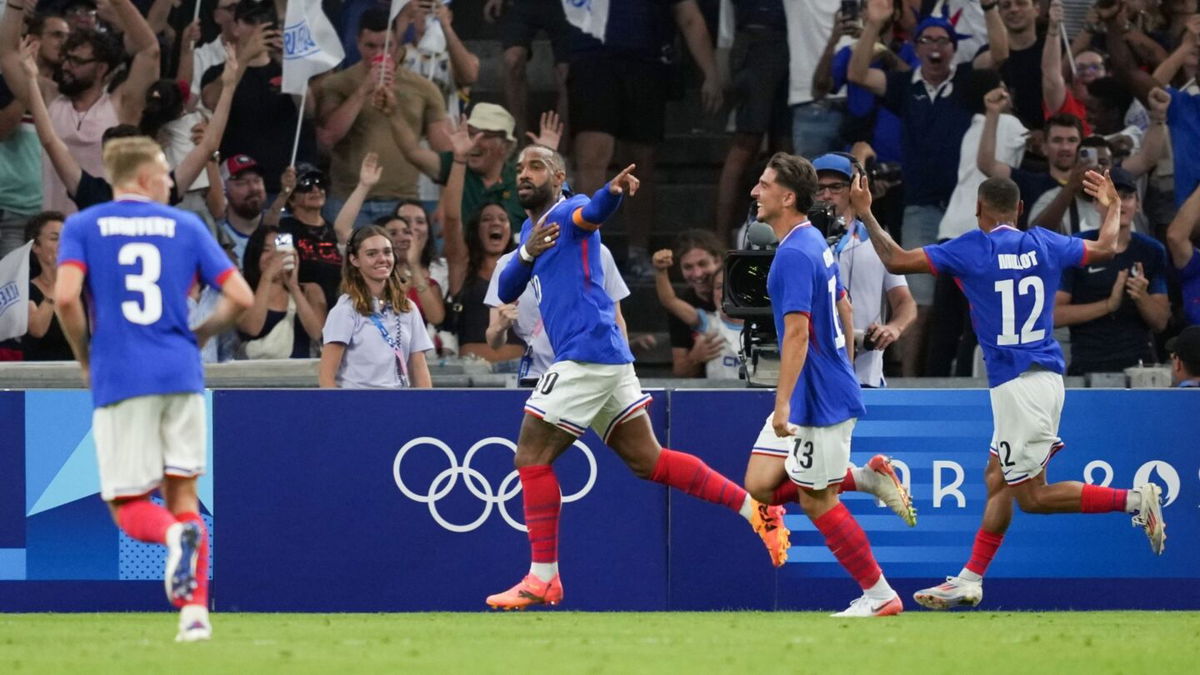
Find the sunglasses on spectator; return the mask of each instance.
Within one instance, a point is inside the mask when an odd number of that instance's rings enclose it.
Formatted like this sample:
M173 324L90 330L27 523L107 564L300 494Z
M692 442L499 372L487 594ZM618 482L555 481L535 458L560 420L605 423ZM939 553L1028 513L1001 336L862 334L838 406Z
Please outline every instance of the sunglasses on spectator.
M325 190L325 183L323 179L318 177L313 177L311 178L305 178L298 181L294 191L298 193L307 193L318 189Z
M950 38L946 37L940 37L922 36L916 40L917 43L923 45L931 45L942 46L950 44L951 42Z
M66 55L63 59L63 63L77 67L87 65L98 61L98 58L84 58L72 55Z
M818 184L817 194L827 191L833 194L839 194L849 187L849 183L845 182L836 182L832 183L828 183Z

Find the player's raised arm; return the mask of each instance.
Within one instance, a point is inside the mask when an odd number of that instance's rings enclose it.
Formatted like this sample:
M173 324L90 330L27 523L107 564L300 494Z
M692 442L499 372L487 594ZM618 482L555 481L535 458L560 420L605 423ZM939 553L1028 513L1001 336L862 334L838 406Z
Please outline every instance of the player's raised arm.
M603 222L613 215L619 207L624 194L628 193L630 197L634 196L640 185L640 181L631 172L637 167L633 163L619 173L594 194L590 202L586 205L574 211L572 215L572 220L574 224L584 230L593 231L599 229Z
M1121 198L1106 170L1104 174L1089 170L1084 177L1084 190L1107 210L1096 240L1084 240L1087 262L1099 262L1109 260L1115 256L1118 233L1120 224Z
M889 233L881 227L871 211L872 199L866 175L859 174L851 182L850 200L855 211L868 229L871 242L888 272L895 274L918 273L927 273L931 272L927 258L922 250L906 250L896 243Z

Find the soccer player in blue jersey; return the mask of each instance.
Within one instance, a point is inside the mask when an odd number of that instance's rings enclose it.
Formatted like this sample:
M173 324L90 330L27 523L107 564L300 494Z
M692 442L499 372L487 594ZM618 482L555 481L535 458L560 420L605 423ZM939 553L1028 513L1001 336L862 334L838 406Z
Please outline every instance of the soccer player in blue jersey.
M208 544L197 495L196 478L206 470L206 427L202 369L198 346L231 326L239 313L252 304L252 293L234 265L196 215L165 206L171 187L168 165L159 146L147 137L131 137L106 143L103 154L105 170L114 187L115 199L68 217L61 235L55 296L57 315L94 395L93 431L99 466L101 493L120 529L134 539L168 546L165 583L168 600L181 609L177 641L209 639L207 566ZM188 326L188 291L198 279L223 292L215 312L193 331ZM167 508L151 502L148 495L160 489ZM90 327L81 302L81 292L89 293Z
M1023 209L1018 188L1009 178L989 178L978 188L977 213L979 228L947 242L909 251L897 245L870 213L871 195L862 180L852 184L851 201L869 230L872 242L889 272L951 274L969 299L971 319L987 365L994 428L985 480L989 492L983 520L967 565L943 584L916 592L915 600L931 610L978 605L982 598L982 578L1010 523L1013 500L1028 513L1127 512L1144 528L1154 554L1161 554L1166 539L1158 486L1149 482L1128 491L1071 481L1047 483L1044 470L1052 456L1064 446L1057 433L1064 399L1064 361L1060 347L1053 337L1054 294L1064 268L1111 259L1115 253L1122 201L1109 177L1089 170L1083 187L1107 212L1096 240L1067 237L1037 226L1023 232L1015 226Z
M556 562L561 492L551 465L590 426L630 467L637 476L673 487L740 513L763 539L776 566L784 561L789 544L781 507L759 504L741 488L692 455L660 447L644 410L652 398L642 391L632 364L633 357L615 319L614 304L604 287L599 228L618 208L624 194L634 195L640 185L630 165L589 198L580 194L566 199L561 193L566 170L562 158L550 148L531 144L520 153L517 165L518 197L530 217L518 253L500 273L499 299L511 303L531 284L556 360L539 380L527 402L515 458L523 492L525 518L532 554L530 573L509 590L487 597L489 607L510 610L538 604L556 605L564 598Z
M747 482L781 494L793 483L799 489L790 491L786 500L797 500L839 562L861 587L864 593L837 617L893 616L903 610L903 602L884 577L862 528L840 501L839 494L850 463L850 441L856 420L864 411L859 383L851 364L844 325L852 324L852 312L846 291L840 284L836 257L823 236L805 217L817 192L817 174L811 162L801 157L778 152L770 159L751 195L758 203L757 219L771 226L780 242L768 275L768 285L780 351L780 363L774 410L759 436L747 470Z

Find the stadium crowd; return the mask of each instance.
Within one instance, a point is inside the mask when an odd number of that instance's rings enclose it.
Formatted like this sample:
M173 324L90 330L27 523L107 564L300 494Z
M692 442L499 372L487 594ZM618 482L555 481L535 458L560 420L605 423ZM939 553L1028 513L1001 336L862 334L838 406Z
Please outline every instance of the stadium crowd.
M743 243L750 184L773 151L789 150L813 160L820 180L817 198L834 213L826 232L853 300L858 376L863 386L883 386L885 370L906 376L980 375L966 299L953 279L886 274L850 202L849 187L859 173L870 176L877 218L909 249L950 239L975 227L976 189L988 176L1012 177L1025 204L1018 224L1094 239L1103 215L1082 188L1087 169L1108 170L1123 200L1117 258L1064 274L1056 295L1055 322L1073 374L1121 371L1133 365L1170 362L1166 342L1186 326L1200 323L1200 87L1197 83L1200 21L1196 0L612 0L602 40L572 25L560 0L410 0L391 21L386 0L328 0L322 4L347 53L341 67L310 79L305 97L281 92L285 0L147 0L7 0L0 26L0 258L29 241L28 333L0 344L0 360L70 360L72 355L53 308L57 242L67 215L113 198L101 161L103 144L118 137L149 136L159 142L173 173L172 203L201 217L254 288L254 303L232 332L205 345L205 360L317 357L326 341L349 350L328 368L354 362L353 336L374 331L343 296L343 282L368 277L365 226L391 240L400 287L422 331L405 328L401 345L380 328L393 352L483 359L492 363L529 362L541 325L489 291L527 216L518 199L517 149L530 142L556 149L568 159L572 189L589 195L605 184L618 142L638 168L642 189L623 209L628 248L617 255L625 281L652 283L668 316L672 372L677 377L737 378L738 321L721 312L723 256ZM649 251L655 224L656 155L664 142L667 102L679 95L684 50L698 71L699 102L707 113L728 116L729 143L708 218L679 236L672 250ZM474 101L471 95L487 65L456 32L453 8L500 25L502 102ZM542 33L553 48L554 109L531 110L528 72L533 40ZM381 381L323 371L321 385L429 386L428 373ZM217 293L197 287L191 305L197 324L212 310ZM612 298L630 295L605 249ZM633 326L634 349L652 344L654 327Z

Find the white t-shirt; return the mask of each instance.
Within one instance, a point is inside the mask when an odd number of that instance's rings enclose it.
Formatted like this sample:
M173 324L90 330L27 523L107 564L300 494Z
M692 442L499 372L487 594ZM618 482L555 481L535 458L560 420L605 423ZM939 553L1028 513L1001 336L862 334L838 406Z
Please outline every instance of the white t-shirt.
M343 343L346 348L336 375L336 383L339 388L398 388L411 386L411 378L407 372L409 358L412 353L433 350L434 346L426 331L423 318L414 303L409 312L394 312L387 306L380 311L377 299L375 317L361 315L355 308L349 295L343 294L328 315L323 330L324 343Z
M179 164L195 147L191 140L191 129L198 123L204 120L203 114L197 111L193 111L163 125L159 133L159 141L169 166L173 169L177 168ZM207 189L210 185L205 171L201 171L197 177L190 186L180 186L179 191L183 193L195 190Z
M542 320L533 288L529 284L517 301L518 317L513 326L515 332L528 346L522 365L521 378L538 378L555 362L555 355L549 339L543 327ZM618 270L610 250L602 243L600 255L605 284L605 291L615 303L629 296L630 292ZM498 288L500 273L516 253L514 249L497 260L495 271L490 280L484 302L493 308L503 304L498 295Z
M883 323L887 292L898 287L908 287L904 276L892 274L887 271L869 240L867 229L856 219L851 232L844 236L835 248L838 252L839 276L843 286L848 290L853 308L853 323L855 332L866 329L869 325ZM854 367L860 384L873 387L885 386L883 374L883 351L858 349L855 354Z
M1099 229L1103 219L1096 207L1095 203L1081 195L1076 197L1075 202L1076 211L1078 215L1078 232L1082 232ZM1046 191L1030 206L1028 211L1029 215L1028 220L1030 224L1034 223L1040 215L1061 192L1061 186ZM1061 221L1062 233L1073 233L1071 222L1070 207L1063 214Z
M813 74L833 30L833 17L840 8L840 0L789 0L783 3L787 22L787 34L790 59L788 105L796 105L811 102ZM841 94L828 96L827 100L845 99L844 89Z
M697 309L703 318L704 323L701 330L722 340L722 351L718 356L708 361L705 365L705 376L709 379L739 379L740 373L741 358L739 353L743 323L724 319L718 311L706 311Z
M954 238L977 227L976 208L978 187L987 177L977 168L976 159L985 121L984 114L976 114L962 140L958 173L958 182L940 224L937 236L939 240ZM997 126L995 158L1013 168L1019 167L1024 154L1027 130L1015 116L1005 113L1000 115Z
M955 33L970 36L957 42L954 64L970 63L982 47L988 45L986 17L977 0L947 0L946 4L949 9L948 15L952 19L956 13L962 12L955 27Z
M223 64L226 58L225 50L220 35L215 39L193 50L193 81L189 83L194 95L199 96L201 89L201 81L205 72L213 66Z

